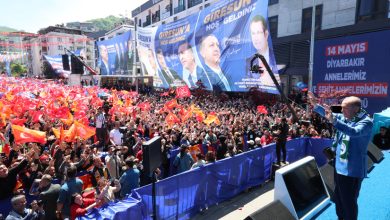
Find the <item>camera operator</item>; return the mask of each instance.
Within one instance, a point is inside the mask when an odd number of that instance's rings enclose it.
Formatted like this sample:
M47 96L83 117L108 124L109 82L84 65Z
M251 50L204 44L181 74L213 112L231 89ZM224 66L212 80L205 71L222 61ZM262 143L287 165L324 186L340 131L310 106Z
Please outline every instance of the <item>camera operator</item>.
M128 147L129 151L130 154L134 154L134 152L132 152L132 148L136 143L137 141L135 137L134 136L135 130L131 128L132 127L128 125L127 128L127 130L123 137L123 145Z
M285 163L286 165L286 145L289 128L287 121L285 117L284 117L280 120L278 120L275 126L275 130L273 133L275 137L276 145L277 164L280 165L282 161L284 165ZM281 150L283 153L283 159L281 162Z
M26 199L24 195L16 195L11 199L12 209L6 219L7 220L21 220L25 219L34 220L41 220L45 219L45 213L43 210L42 206L43 205L39 206L37 201L34 200L30 205L31 209L26 208L26 203L27 203Z

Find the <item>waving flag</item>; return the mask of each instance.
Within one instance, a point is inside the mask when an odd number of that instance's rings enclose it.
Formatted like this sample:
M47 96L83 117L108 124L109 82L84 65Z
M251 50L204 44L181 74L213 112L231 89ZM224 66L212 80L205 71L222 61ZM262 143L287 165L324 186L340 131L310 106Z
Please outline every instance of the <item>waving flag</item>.
M176 99L173 99L169 101L164 104L164 108L167 109L171 110L177 106L178 104Z
M193 112L195 115L198 122L203 122L204 118L205 120L205 115L203 111L199 108L198 107L194 107Z
M139 104L138 103L138 107L143 111L147 111L150 110L151 107L149 102L143 102Z
M169 113L166 118L166 122L170 127L174 124L176 123L180 123L180 121L178 117L174 114L173 113Z
M164 92L159 95L162 97L164 97L169 96L169 92Z
M12 132L14 136L15 140L15 143L20 144L32 142L42 143L42 144L46 143L46 132L43 132L26 128L27 127L23 127L16 125L11 125L12 127Z
M15 118L10 120L11 122L11 124L15 125L24 126L24 124L27 120L26 118L22 119L18 118Z
M96 129L93 127L88 126L78 122L79 121L75 121L74 123L76 127L76 132L77 136L78 136L83 139L86 140L93 136L96 132Z
M257 110L260 114L264 114L267 115L268 113L268 112L265 106L263 105L259 105L258 107L257 105Z
M209 113L207 117L203 122L204 123L208 125L209 125L214 122L215 124L220 125L220 121L219 121L218 117L215 112L210 112L212 113Z
M184 86L180 87L177 87L176 90L176 98L180 98L189 97L191 96L190 88L189 90L188 86Z

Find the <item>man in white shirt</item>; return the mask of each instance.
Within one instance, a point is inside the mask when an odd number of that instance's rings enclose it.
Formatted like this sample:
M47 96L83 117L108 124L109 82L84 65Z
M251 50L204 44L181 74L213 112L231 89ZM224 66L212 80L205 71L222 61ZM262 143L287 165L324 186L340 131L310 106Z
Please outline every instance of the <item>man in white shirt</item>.
M110 141L112 145L117 146L121 146L122 144L122 139L123 135L120 131L119 128L120 124L119 121L115 121L114 126L114 127L110 132Z

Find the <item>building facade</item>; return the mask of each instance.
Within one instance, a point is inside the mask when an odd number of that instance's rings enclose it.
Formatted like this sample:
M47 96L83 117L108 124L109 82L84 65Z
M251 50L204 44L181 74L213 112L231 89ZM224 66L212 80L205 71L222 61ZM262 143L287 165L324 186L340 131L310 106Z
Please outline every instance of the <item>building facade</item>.
M64 27L51 26L40 30L38 36L34 39L31 40L31 44L32 64L34 74L39 75L41 72L42 65L44 61L43 55L53 56L67 53L66 49L73 51L84 51L80 54L84 59L87 64L93 68L95 67L95 57L94 40L88 37L84 31L75 29L72 29Z

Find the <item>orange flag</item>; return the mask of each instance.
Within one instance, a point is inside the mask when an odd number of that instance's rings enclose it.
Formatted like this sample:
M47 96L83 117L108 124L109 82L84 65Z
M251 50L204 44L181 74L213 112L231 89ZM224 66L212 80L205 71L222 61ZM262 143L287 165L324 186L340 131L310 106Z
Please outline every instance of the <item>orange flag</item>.
M192 117L193 113L194 107L192 104L186 112L183 107L182 111L183 111L181 115L182 116L181 118L182 122L184 122L188 120L188 119Z
M77 136L81 137L82 139L86 140L93 136L96 132L96 129L93 127L88 126L78 122L79 121L75 121L74 124L76 127L76 132Z
M44 144L47 140L46 139L46 132L39 131L30 129L16 125L11 125L12 127L12 132L14 136L15 140L15 143L20 144L31 142L35 142Z
M205 115L201 109L197 107L194 107L193 112L195 115L198 122L203 122L204 118L205 120Z
M175 114L171 113L169 113L166 118L166 122L170 127L174 124L176 123L180 123L180 121Z
M189 152L196 163L197 159L196 155L199 153L201 153L200 146L200 144L192 146L189 147Z
M60 120L65 124L68 125L68 126L72 124L74 119L72 114L69 112L68 113L68 118L64 118Z
M220 122L218 118L218 117L215 112L210 112L212 113L209 113L207 117L203 122L208 125L209 125L214 122L215 123L218 125L220 124Z
M176 99L173 99L169 101L164 104L164 108L167 109L171 110L177 106L178 104Z

